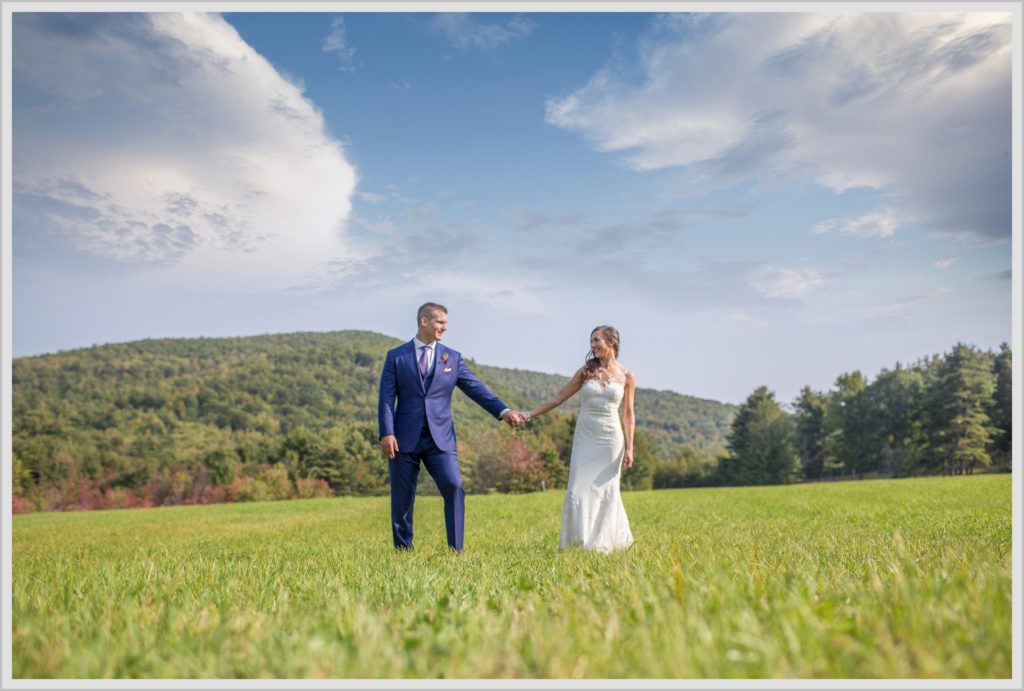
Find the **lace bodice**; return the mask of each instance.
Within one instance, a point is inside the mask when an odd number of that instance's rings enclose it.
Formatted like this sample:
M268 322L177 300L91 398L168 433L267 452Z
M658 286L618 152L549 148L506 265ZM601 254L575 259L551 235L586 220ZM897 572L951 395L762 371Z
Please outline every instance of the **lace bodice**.
M580 417L591 416L604 417L613 416L617 419L618 408L623 398L625 386L624 373L619 380L611 376L606 383L602 383L600 378L596 377L585 382L580 390Z
M596 376L590 381L596 381L601 385L606 386L611 383L619 383L624 385L626 380L627 370L620 365L616 365L614 369L611 370L600 368L595 372Z

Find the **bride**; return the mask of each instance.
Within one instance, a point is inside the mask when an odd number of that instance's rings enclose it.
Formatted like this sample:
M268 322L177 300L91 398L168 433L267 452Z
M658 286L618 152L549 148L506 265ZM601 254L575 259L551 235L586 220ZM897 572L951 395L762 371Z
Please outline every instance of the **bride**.
M613 326L598 326L591 332L590 350L584 364L557 395L525 414L525 420L541 415L557 407L580 391L580 409L572 445L567 492L564 500L559 548L574 547L605 552L631 546L634 542L620 494L621 468L629 468L633 464L634 410L635 379L633 374L618 362L620 335ZM624 399L623 417L625 433L619 419L618 407Z

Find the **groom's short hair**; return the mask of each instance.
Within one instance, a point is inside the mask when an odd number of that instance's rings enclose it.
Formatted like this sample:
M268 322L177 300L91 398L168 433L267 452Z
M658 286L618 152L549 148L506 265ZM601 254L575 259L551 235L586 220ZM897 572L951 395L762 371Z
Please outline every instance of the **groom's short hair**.
M441 312L447 314L447 308L440 304L432 302L428 302L420 306L417 313L417 324L422 318L426 317L429 318L436 312Z

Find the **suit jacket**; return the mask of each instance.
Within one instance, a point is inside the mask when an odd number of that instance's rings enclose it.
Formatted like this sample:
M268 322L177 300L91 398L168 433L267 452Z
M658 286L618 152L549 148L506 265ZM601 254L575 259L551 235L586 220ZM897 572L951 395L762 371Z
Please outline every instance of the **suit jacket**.
M410 341L388 352L382 369L379 388L378 409L379 436L395 435L400 451L412 451L417 444L425 419L434 442L441 451L456 451L456 438L451 408L451 399L455 386L459 387L471 399L497 418L507 406L482 383L469 369L458 352L437 342L433 374L426 389L418 369L414 341Z

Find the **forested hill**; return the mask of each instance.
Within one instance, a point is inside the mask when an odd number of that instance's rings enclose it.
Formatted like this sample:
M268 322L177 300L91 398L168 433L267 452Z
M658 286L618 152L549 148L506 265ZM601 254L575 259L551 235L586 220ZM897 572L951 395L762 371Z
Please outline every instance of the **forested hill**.
M289 451L287 440L305 434L324 444L354 431L371 445L369 451L361 440L354 454L372 467L375 462L367 457L376 441L376 399L380 370L386 351L403 341L363 330L325 333L301 333L232 338L152 339L14 359L13 366L13 447L22 483L28 491L71 478L87 478L117 486L137 487L167 469L182 468L193 474L204 467L216 475L223 456L242 465L252 462L273 464ZM710 457L723 447L735 406L664 391L639 389L636 401L638 427L651 452L660 456L678 454L685 446ZM512 407L526 409L557 392L568 377L488 366L469 361L476 374ZM458 391L453 404L461 443L483 433L492 434L497 422ZM572 399L554 414L533 422L523 434L543 434L547 429L561 456L565 451L561 429L569 427L577 406ZM367 471L379 477L380 468Z

